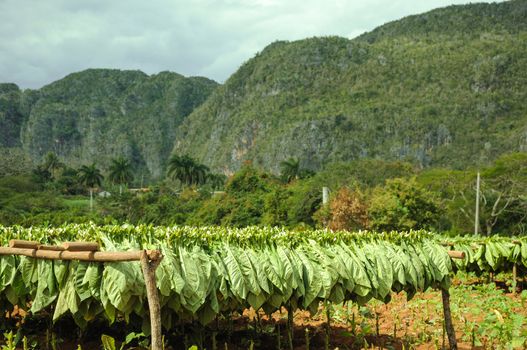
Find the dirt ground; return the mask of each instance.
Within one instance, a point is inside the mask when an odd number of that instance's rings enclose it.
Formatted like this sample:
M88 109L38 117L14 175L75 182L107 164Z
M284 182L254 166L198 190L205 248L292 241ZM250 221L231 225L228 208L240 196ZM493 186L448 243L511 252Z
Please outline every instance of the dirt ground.
M362 307L350 303L342 305L332 305L330 309L331 321L328 329L325 307L321 305L317 314L311 315L305 311L297 311L294 315L293 345L295 350L324 349L328 339L330 349L372 349L416 350L448 348L448 340L443 331L443 312L440 292L430 290L416 295L408 302L405 293L393 294L391 301L387 304L374 300ZM527 292L511 294L507 282L503 280L488 284L478 279L465 278L456 281L450 290L452 315L459 349L527 349ZM202 344L205 349L214 350L212 334L215 334L216 349L228 350L243 349L289 349L287 329L287 312L284 308L270 317L260 312L258 316L251 308L230 321L222 320L196 333L195 328L179 329L177 334L166 334L167 349L187 349L192 345ZM125 338L124 325L109 327L100 324L90 327L87 331L79 332L73 324L66 322L55 327L57 334L42 334L43 324L26 322L20 325L24 334L28 334L28 349L77 350L80 342L82 350L102 349L100 334L110 334L118 340ZM21 319L25 312L17 309L10 317ZM24 349L20 341L16 349ZM141 349L128 346L124 349Z

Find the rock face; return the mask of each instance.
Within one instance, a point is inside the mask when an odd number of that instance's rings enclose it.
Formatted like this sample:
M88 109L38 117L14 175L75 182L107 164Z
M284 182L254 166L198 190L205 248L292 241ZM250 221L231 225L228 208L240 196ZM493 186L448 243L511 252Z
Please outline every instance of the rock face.
M72 74L39 90L22 92L14 85L0 85L0 107L1 145L6 147L21 146L36 164L50 151L55 152L67 165L75 167L93 162L102 169L106 169L113 157L123 156L131 159L137 173L147 179L158 179L165 175L165 161L169 158L174 143L177 128L196 106L200 105L218 85L207 78L187 78L175 73L165 72L150 76L138 71L125 71L101 69L92 69ZM5 100L9 101L6 109L1 102Z
M178 131L174 151L192 155L218 171L229 173L236 170L247 160L276 172L281 161L290 157L298 157L302 167L317 169L329 162L367 157L391 160L408 160L423 166L446 166L458 168L484 163L505 152L526 150L527 128L527 0L518 0L495 4L481 4L447 7L387 24L352 40L336 37L314 38L291 42L275 42L247 62L186 119Z
M0 147L16 147L20 146L20 130L25 118L22 112L23 95L18 86L14 84L4 83L6 84L0 84Z
M92 69L70 75L39 90L20 90L15 84L0 84L0 155L9 152L11 160L22 152L36 164L50 151L54 152L67 164L75 167L95 161L100 168L106 169L112 157L125 156L132 160L137 176L146 180L163 178L166 164L171 152L193 156L213 169L227 174L237 170L247 160L278 173L280 161L297 156L302 167L316 170L330 162L367 157L389 160L407 160L422 166L444 166L459 168L485 163L508 151L527 151L527 0L515 0L501 3L451 6L386 24L353 40L336 37L313 38L292 42L275 42L247 62L221 86L205 78L189 78L167 72L149 76L139 71Z

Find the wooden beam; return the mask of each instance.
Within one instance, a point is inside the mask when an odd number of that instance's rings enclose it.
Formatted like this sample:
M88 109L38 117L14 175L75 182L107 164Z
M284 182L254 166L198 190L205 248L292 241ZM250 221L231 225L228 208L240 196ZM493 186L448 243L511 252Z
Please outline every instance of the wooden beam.
M95 242L65 242L61 245L66 249L64 250L73 251L98 251L99 249L99 244Z
M49 245L39 245L38 248L38 250L42 250L57 251L62 251L66 250L65 248L61 246Z
M39 242L25 240L21 240L13 239L9 241L9 247L16 248L38 249Z
M18 255L36 258L52 260L75 260L93 262L112 262L133 261L137 261L141 260L141 255L144 251L113 252L89 251L66 251L44 250L21 248L16 248L0 247L0 255ZM152 260L156 260L160 258L161 254L158 250L146 250L148 257Z
M464 259L465 257L465 253L461 251L448 250L447 252L450 257L454 259Z

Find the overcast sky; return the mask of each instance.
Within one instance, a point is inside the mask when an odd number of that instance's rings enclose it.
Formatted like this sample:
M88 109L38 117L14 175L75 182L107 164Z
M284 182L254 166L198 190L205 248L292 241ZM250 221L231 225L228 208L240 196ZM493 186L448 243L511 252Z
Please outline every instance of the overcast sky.
M70 73L90 68L139 69L149 74L170 70L187 76L202 75L223 82L246 60L275 40L293 40L315 36L336 35L351 38L386 22L451 4L469 3L461 0L247 0L59 0L0 0L0 82L14 82L24 88L38 88Z

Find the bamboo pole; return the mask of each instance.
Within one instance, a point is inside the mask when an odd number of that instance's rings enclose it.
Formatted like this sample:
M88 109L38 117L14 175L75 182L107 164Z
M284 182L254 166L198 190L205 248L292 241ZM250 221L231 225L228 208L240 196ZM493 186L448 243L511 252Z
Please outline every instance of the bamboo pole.
M141 258L140 260L145 282L149 307L151 327L151 350L162 350L163 346L161 316L159 296L156 281L155 272L161 261L162 257L158 250L156 254L149 254L147 250L141 251Z
M457 343L454 326L453 325L450 307L450 297L449 290L443 288L441 289L443 309L444 314L445 326L447 333L449 344L450 350L457 350Z

